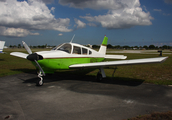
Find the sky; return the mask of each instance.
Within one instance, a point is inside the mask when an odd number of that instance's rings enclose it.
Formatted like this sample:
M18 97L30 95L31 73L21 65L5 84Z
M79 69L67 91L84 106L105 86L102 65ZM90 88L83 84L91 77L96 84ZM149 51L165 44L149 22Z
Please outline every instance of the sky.
M134 46L152 45L159 46L168 45L172 46L172 0L0 0L0 40L6 41L5 46L22 44L22 41L24 41L29 45L45 45L45 44L54 46L66 42L70 42L73 36L75 36L72 42L86 45L87 44L92 44L100 45L105 35L109 38L107 43L113 45L118 45L125 46L123 45Z

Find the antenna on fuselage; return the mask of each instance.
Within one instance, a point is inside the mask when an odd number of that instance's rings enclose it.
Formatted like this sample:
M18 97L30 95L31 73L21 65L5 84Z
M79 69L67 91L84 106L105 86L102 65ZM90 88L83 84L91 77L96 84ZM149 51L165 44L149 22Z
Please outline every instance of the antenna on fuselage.
M71 44L75 36L75 34L74 34L70 42Z

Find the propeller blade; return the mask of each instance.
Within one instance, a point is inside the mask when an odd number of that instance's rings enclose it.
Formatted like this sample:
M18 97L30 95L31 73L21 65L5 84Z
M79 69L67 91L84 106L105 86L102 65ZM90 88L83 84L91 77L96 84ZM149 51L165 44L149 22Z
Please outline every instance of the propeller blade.
M37 60L41 60L44 58L42 56L35 53L32 54L32 52L30 48L28 46L23 40L22 42L25 48L29 54L27 57L28 60L35 61L35 62L37 65L40 71L42 72L43 76L45 76L45 74L43 70L37 61Z
M44 77L45 75L45 74L43 70L39 64L36 60L34 60L37 65L42 73L43 75Z
M22 42L25 48L29 54L32 54L32 52L30 48L28 46L23 40Z

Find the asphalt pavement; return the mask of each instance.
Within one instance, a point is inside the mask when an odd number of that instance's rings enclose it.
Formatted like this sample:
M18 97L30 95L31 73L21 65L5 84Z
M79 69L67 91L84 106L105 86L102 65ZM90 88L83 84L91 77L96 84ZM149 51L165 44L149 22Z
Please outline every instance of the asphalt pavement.
M21 74L3 77L0 78L0 119L11 120L71 120L119 120L126 119L140 115L148 114L156 111L161 112L168 111L172 111L172 87L166 86L147 84L142 83L142 81L136 82L129 82L121 81L121 82L117 79L107 80L105 79L101 82L95 82L93 77L90 76L78 77L75 75L62 75L60 76L56 74L45 78L45 82L42 87L34 86L37 79L37 75L30 73Z

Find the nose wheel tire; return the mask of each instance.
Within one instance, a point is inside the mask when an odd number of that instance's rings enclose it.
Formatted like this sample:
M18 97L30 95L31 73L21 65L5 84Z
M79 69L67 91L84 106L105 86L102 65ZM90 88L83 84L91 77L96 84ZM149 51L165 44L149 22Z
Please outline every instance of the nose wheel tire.
M39 80L38 78L36 85L38 86L42 86L43 84L43 80L42 76Z
M38 86L42 86L43 84L43 80L38 80L36 84Z

